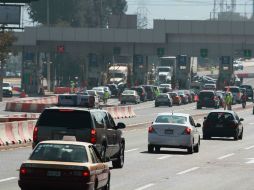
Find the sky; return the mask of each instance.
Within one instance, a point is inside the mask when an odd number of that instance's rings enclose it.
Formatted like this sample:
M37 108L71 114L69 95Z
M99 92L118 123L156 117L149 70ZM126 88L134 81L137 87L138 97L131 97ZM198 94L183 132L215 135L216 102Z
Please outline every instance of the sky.
M210 18L211 11L212 13L214 0L128 0L128 9L127 14L133 14L137 12L138 7L144 7L143 10L147 10L147 15L150 22L154 19L158 19L181 20L204 20ZM236 11L241 12L243 15L245 11L250 15L252 11L252 0L236 0L237 7ZM225 4L225 8L228 6L226 4L230 5L231 0L224 0ZM219 12L219 8L215 11ZM217 0L218 3L221 0Z
M202 20L209 19L212 11L213 7L214 0L127 0L128 4L128 9L127 14L136 14L138 9L143 11L143 12L147 13L147 17L149 22L149 26L152 27L153 19L157 19L180 20ZM245 11L249 17L252 11L252 4L253 0L236 0L237 7L236 11L242 13L243 16ZM28 16L25 13L25 21L26 25L30 25ZM231 0L224 0L225 4L225 7L230 4ZM215 11L219 12L219 8ZM215 0L218 2L221 0Z

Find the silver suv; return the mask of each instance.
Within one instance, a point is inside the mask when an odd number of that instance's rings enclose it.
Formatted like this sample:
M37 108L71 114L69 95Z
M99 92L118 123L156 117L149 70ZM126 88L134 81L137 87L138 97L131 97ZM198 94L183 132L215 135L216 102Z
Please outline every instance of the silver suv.
M124 123L119 123L116 125L111 115L107 112L103 110L96 110L98 109L91 110L83 108L61 107L54 107L45 109L39 118L36 125L34 129L33 138L33 148L41 141L48 140L62 140L68 137L72 137L79 141L92 143L97 149L100 153L103 160L106 161L112 161L113 167L116 168L122 168L124 164L124 158L125 140L120 129L124 129L126 127Z

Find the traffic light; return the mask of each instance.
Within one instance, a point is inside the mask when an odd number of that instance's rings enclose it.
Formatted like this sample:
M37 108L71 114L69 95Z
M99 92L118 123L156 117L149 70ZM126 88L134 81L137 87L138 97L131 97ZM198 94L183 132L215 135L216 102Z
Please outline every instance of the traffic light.
M249 49L245 49L244 52L244 57L247 58L251 58L252 56L252 51Z
M203 58L207 58L208 56L208 49L200 49L200 56Z
M165 49L163 48L157 48L157 56L159 57L163 57L165 53Z
M0 3L30 3L34 1L39 1L37 0L0 0Z

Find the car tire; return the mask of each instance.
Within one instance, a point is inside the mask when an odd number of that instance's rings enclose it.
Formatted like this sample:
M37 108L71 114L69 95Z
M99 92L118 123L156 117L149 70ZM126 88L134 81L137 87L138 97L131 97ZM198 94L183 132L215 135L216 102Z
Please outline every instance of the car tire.
M155 146L155 151L156 153L160 153L160 147L159 146Z
M100 153L102 161L106 162L106 145L105 144L103 145L102 146Z
M212 138L211 137L205 134L203 134L203 138L204 140L208 140Z
M159 107L159 105L157 104L155 104L155 107Z
M234 136L234 140L237 141L239 140L239 133L238 133Z
M189 154L193 154L194 152L194 148L192 144L191 147L187 148L187 153Z
M239 137L240 140L244 139L243 138L243 131L242 129L241 135Z
M125 150L124 143L121 143L120 146L121 147L117 156L117 160L112 161L113 168L123 168L124 164L124 152Z
M154 146L152 145L148 145L148 153L153 153L154 151Z
M202 109L202 107L197 105L197 109Z
M199 141L194 147L194 153L198 153L199 152L200 140Z

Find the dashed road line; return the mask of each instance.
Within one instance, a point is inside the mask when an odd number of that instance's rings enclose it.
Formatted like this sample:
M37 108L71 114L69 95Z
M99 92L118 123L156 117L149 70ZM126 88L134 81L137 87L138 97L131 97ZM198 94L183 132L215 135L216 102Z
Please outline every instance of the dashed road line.
M230 154L229 154L222 156L216 159L220 160L230 157L236 154L232 153Z
M198 167L194 167L189 169L188 169L181 172L177 173L177 175L182 175L196 170L200 168Z
M254 164L254 158L248 158L249 161L244 163L248 164Z
M156 159L161 160L166 159L172 157L172 155L166 155L168 156L163 156Z
M2 179L1 178L0 183L13 180L17 179L17 177L9 177L11 178Z
M249 150L254 148L254 145L248 147L246 147L245 150Z
M147 189L155 185L156 184L151 183L149 184L148 184L144 186L140 187L134 190L142 190Z
M134 149L126 150L125 153L136 151L139 149L137 148Z

